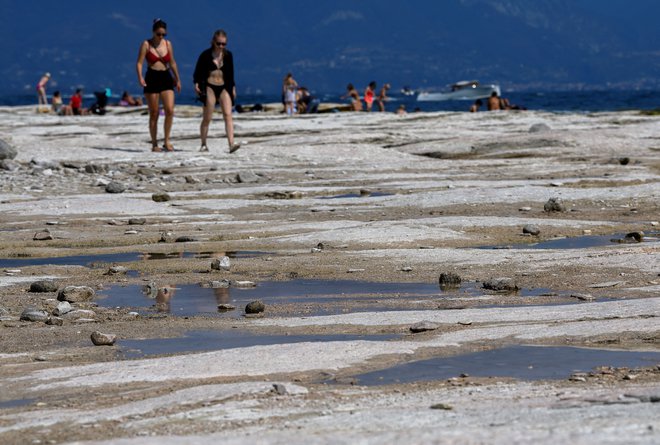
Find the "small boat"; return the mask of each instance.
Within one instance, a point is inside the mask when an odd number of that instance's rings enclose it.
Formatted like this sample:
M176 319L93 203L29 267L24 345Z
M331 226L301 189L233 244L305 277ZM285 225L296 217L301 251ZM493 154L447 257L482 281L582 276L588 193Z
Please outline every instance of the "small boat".
M480 85L478 81L460 81L451 85L451 91L438 93L432 92L420 92L417 98L417 101L436 101L459 100L473 100L486 98L490 97L493 92L496 92L499 97L501 94L499 85L492 84L486 85Z
M405 96L412 96L416 94L416 93L414 90L407 86L403 86L405 87L401 88L400 93Z

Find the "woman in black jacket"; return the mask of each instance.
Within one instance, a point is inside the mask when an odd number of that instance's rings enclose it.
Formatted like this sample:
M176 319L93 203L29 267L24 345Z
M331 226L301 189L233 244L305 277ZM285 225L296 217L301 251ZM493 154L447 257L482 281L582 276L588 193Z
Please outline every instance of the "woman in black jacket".
M236 97L236 89L234 79L234 69L232 53L226 49L227 43L227 33L223 30L217 30L213 35L211 46L200 54L195 69L193 78L196 91L204 105L203 119L200 126L201 147L200 151L208 151L207 140L208 130L216 104L220 104L222 110L229 147L229 152L233 153L240 148L240 144L234 142L234 136L232 114L232 107Z

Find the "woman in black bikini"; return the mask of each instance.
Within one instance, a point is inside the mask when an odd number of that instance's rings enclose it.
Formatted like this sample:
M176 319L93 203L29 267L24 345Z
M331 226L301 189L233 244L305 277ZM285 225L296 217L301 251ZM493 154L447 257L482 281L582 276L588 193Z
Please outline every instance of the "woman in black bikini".
M167 25L163 20L155 19L152 27L153 35L151 39L143 41L140 47L136 66L139 84L144 88L144 93L149 110L149 128L152 145L152 151L157 152L161 151L157 141L157 128L159 113L159 98L162 103L165 116L164 129L164 140L163 147L168 151L173 151L174 149L170 141L170 135L172 126L174 110L174 87L179 93L181 89L181 84L177 66L175 61L171 42L165 40ZM148 67L145 78L142 75L143 59L147 61Z
M201 53L198 59L193 76L195 90L204 104L203 119L200 126L201 147L200 151L208 151L207 140L208 130L216 104L220 104L223 114L230 153L234 152L240 148L240 144L234 142L234 135L232 115L232 107L236 97L236 89L234 79L234 69L232 53L226 49L227 41L227 33L222 30L216 30L211 41L212 46Z

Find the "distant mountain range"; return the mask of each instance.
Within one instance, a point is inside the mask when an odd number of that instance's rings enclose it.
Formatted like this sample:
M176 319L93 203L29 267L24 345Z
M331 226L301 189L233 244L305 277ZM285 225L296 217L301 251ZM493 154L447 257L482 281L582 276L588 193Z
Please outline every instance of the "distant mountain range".
M214 29L226 28L235 60L237 81L240 93L277 93L284 75L290 70L300 82L319 92L341 92L349 81L362 88L371 80L392 83L395 89L405 85L415 88L441 87L456 80L469 79L500 83L504 90L542 90L607 88L624 89L655 89L660 87L660 27L655 23L660 15L660 2L653 0L435 0L405 2L390 0L319 0L246 0L234 2L204 0L189 2L162 0L156 3L119 0L108 2L70 0L63 2L0 0L0 52L2 56L0 94L31 93L42 72L49 71L54 75L50 91L56 87L67 92L79 85L93 91L105 87L138 92L134 64L140 42L151 35L151 20L158 15L167 22L187 93L191 93L191 74L198 54L207 47Z

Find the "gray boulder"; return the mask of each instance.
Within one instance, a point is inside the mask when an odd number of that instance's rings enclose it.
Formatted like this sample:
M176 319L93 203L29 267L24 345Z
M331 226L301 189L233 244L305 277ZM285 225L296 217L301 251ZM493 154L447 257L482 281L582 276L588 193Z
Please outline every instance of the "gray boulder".
M230 269L230 258L226 256L221 257L223 258L215 258L211 264L211 269L216 270L220 270L229 271Z
M528 234L536 236L540 234L541 231L539 227L535 225L531 224L527 225L525 225L522 230L524 234Z
M171 200L171 196L167 193L163 192L158 192L153 194L152 195L152 200L155 202L166 202Z
M4 140L0 139L0 160L9 159L14 159L17 155L18 153L16 149L7 142Z
M565 206L560 198L550 198L544 205L544 211L549 212L563 212L567 211Z
M529 133L535 133L546 132L551 131L551 127L544 123L537 123L532 125L529 129Z
M439 324L428 321L422 321L412 325L409 330L414 333L419 333L429 331L437 330L440 326Z
M55 292L59 289L56 283L50 280L42 280L31 283L29 292L38 293L44 293Z
M519 290L517 285L513 279L504 277L505 278L495 278L487 281L482 284L484 289L492 290L498 292L515 292Z
M99 346L113 346L116 340L116 335L110 334L105 334L98 331L94 331L90 336L92 341L94 345Z
M119 182L115 181L111 181L110 183L106 185L105 190L108 193L115 194L122 193L126 190L126 186L123 184Z
M12 172L20 169L20 164L10 159L3 159L0 163L0 168L3 170Z
M254 183L259 182L260 178L258 175L251 171L244 171L246 172L241 172L236 175L236 180L240 183Z
M249 303L246 305L245 310L246 314L256 314L261 313L265 311L265 304L261 301L257 300Z
M49 316L47 312L33 308L27 308L22 312L20 316L20 320L24 321L37 322L45 322L48 320Z
M90 301L92 300L96 292L91 288L87 286L67 286L59 291L57 299L60 301L67 301L71 303L76 303Z

